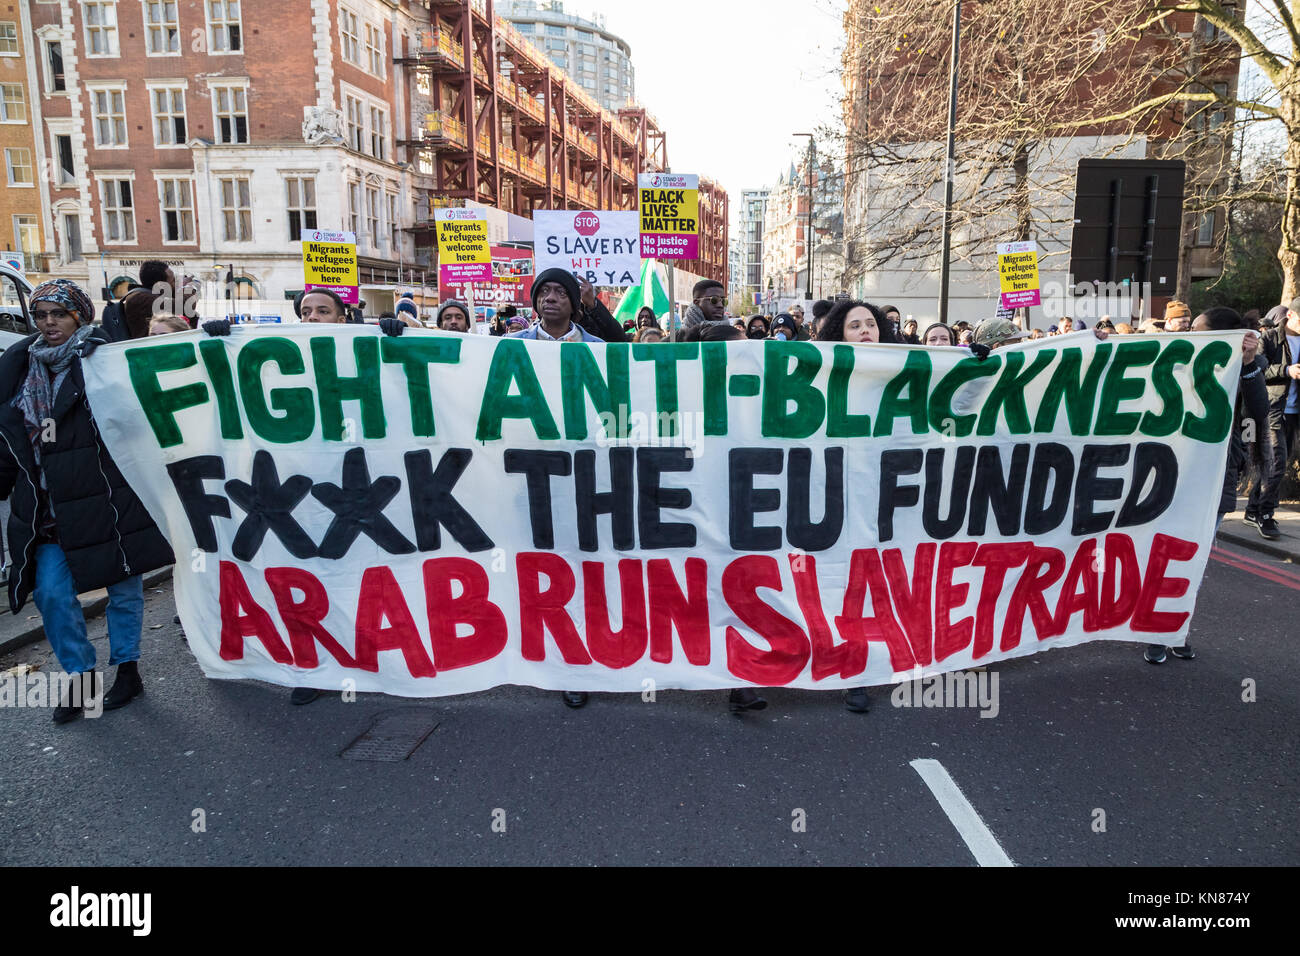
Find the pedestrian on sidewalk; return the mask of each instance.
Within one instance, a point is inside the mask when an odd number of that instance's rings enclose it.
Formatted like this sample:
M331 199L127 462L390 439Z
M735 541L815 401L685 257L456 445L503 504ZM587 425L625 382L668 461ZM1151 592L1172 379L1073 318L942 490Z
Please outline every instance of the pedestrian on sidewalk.
M1259 337L1249 330L1242 343L1242 362L1239 385L1227 450L1227 461L1217 511L1216 532L1225 514L1236 509L1236 493L1241 471L1247 463L1248 455L1244 441L1245 419L1249 418L1259 442L1269 442L1268 417L1268 394L1264 384L1264 358L1259 354ZM1215 307L1197 316L1191 325L1191 332L1230 331L1245 328L1243 321L1236 311L1226 307ZM1181 646L1170 648L1160 644L1149 644L1143 656L1151 664L1163 664L1169 651L1181 659L1192 660L1196 655L1188 641Z
M8 582L11 611L18 614L30 594L40 611L46 637L66 674L88 674L93 687L96 652L89 640L78 594L106 587L109 600L106 614L110 649L109 665L118 667L114 683L102 701L105 711L122 707L144 691L138 667L143 613L142 575L175 562L169 545L105 448L85 396L82 360L109 337L93 324L95 306L85 291L67 279L56 279L39 285L31 294L31 316L39 332L10 347L0 358L0 494L11 501L8 536L15 566ZM84 698L76 704L70 690L54 710L53 720L60 725L83 715Z
M1271 454L1266 457L1263 453L1268 446L1258 441L1252 447L1252 457L1256 466L1256 475L1249 490L1244 520L1257 528L1262 537L1271 540L1280 537L1281 533L1274 515L1280 499L1281 487L1291 460L1297 450L1300 415L1300 297L1285 306L1277 306L1270 310L1265 320L1266 328L1260 336L1260 353L1265 361L1264 382L1269 398L1268 429L1271 440Z

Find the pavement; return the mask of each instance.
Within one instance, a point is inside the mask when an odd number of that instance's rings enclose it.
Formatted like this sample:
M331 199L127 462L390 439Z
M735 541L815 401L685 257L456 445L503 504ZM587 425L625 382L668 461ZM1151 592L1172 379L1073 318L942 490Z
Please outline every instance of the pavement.
M1246 523L1243 519L1246 499L1238 499L1237 511L1225 516L1218 533L1217 540L1253 550L1277 559L1300 565L1300 508L1293 504L1283 504L1274 514L1282 534L1280 538L1270 541L1261 536L1257 527Z

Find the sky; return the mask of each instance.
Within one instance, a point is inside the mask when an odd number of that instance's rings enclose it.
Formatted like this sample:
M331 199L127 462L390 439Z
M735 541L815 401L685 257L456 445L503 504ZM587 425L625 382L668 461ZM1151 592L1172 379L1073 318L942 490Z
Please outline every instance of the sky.
M843 0L655 0L566 0L563 12L582 17L603 13L608 29L631 45L637 98L657 119L667 134L668 161L675 173L698 173L721 183L730 195L733 224L736 220L742 189L774 185L780 173L807 149L807 139L790 135L838 123L841 90L840 64Z

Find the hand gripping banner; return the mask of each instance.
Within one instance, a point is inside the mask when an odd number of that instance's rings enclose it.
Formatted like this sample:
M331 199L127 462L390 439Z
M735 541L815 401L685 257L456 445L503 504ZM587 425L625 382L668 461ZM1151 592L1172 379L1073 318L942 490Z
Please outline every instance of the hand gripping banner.
M111 453L176 550L175 598L192 649L207 676L417 696L455 695L509 683L568 690L640 691L647 677L658 687L698 689L745 685L829 688L888 683L1101 639L1182 644L1212 543L1240 366L1241 333L1094 338L1089 332L1020 344L976 360L965 349L774 342L585 345L414 331L386 338L370 327L305 325L235 331L227 339L188 333L102 347L84 362L91 408Z

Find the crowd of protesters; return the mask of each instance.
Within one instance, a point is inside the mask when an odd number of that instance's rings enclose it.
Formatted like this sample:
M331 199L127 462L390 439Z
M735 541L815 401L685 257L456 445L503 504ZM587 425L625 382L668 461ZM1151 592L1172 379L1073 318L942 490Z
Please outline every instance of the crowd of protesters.
M57 279L38 286L29 297L36 332L0 355L0 496L12 503L6 536L14 567L8 578L10 608L17 614L30 595L40 610L49 643L67 674L94 675L97 660L76 595L99 588L108 588L109 666L117 666L116 679L104 699L104 709L119 708L144 692L138 668L143 606L141 575L174 562L170 548L105 448L84 395L81 360L104 342L187 331L197 327L188 277L176 277L163 262L143 265L140 284L107 308L97 325L93 300L70 280ZM619 324L589 284L555 268L536 276L531 291L532 321L510 306L500 310L491 323L491 334L549 342L706 342L752 339L963 348L978 358L1019 341L1082 332L1087 324L1065 316L1045 331L1025 329L1007 318L921 325L895 308L844 298L814 302L809 317L799 305L772 315L728 316L725 285L711 279L697 283L680 328L665 328L651 307L641 308L634 320ZM1275 517L1282 481L1300 437L1300 301L1258 314L1217 307L1194 317L1186 303L1171 301L1162 317L1134 324L1105 317L1093 326L1096 336L1248 329L1242 352L1241 380L1218 516L1235 510L1238 482L1254 460L1246 518L1267 539L1280 535ZM293 309L301 322L336 324L361 322L361 312L330 291L317 289L298 294ZM425 325L409 292L378 323L381 334L393 336ZM470 305L452 298L439 304L434 322L440 330L468 334L475 326ZM766 701L754 687L730 692L732 713L765 709ZM1145 660L1161 664L1169 651L1185 660L1196 657L1189 644L1180 647L1148 646ZM845 707L859 714L870 709L866 687L846 691ZM54 709L54 722L62 724L81 715L83 706L69 699ZM202 322L207 335L230 335L229 321ZM563 703L576 709L588 703L585 692L563 692ZM313 701L321 691L300 687L291 694L293 704Z

